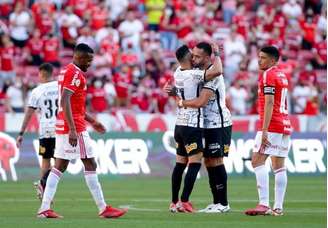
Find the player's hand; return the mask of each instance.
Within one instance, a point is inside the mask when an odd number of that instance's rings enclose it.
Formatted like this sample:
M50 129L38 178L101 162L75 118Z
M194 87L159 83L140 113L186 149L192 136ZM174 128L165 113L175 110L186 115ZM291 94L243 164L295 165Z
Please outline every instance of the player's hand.
M96 121L92 123L92 126L98 133L103 134L107 131L106 130L104 126L104 125L97 121Z
M264 149L270 146L271 146L271 144L268 139L268 132L266 131L262 131L261 145L260 152L264 151Z
M218 44L214 43L211 44L212 50L214 52L220 52L220 48L219 48Z
M16 145L18 149L21 145L23 140L23 136L19 135L16 139Z
M70 130L69 133L69 144L74 147L78 146L77 145L77 141L78 135L76 131L77 130Z

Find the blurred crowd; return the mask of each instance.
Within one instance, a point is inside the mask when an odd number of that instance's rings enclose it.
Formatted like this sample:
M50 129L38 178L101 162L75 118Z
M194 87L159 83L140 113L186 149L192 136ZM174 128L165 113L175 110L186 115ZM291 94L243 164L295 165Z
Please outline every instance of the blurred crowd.
M169 113L175 110L175 101L167 96L161 89L166 82L171 82L173 73L177 66L174 54L175 49L184 42L192 48L199 41L215 42L223 46L222 56L227 87L227 102L234 115L257 114L256 104L258 71L257 60L257 50L265 44L275 45L280 49L282 57L279 65L289 77L291 113L315 115L326 111L327 97L326 85L327 79L327 47L326 38L327 20L326 1L318 0L148 0L0 0L0 106L2 111L15 112L22 112L30 92L38 83L38 66L44 62L52 63L56 68L55 74L64 66L72 61L72 50L75 45L82 42L89 44L95 51L95 57L91 68L88 73L88 108L93 112L112 112L118 109L128 109L145 113Z

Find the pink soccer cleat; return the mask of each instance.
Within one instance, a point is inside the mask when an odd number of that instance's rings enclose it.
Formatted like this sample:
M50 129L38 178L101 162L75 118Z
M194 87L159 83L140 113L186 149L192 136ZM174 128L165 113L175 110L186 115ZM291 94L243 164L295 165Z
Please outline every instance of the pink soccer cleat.
M99 214L99 217L104 218L118 218L124 215L127 211L127 209L123 209L123 210L115 208L112 207L108 205L104 210L104 211Z
M264 205L258 204L255 208L247 209L245 212L245 214L250 216L263 215L271 215L272 213L272 212L271 208Z
M37 217L40 218L62 218L64 217L60 215L55 212L51 209L45 211L43 211L37 214Z
M189 202L181 202L177 203L179 204L177 207L178 212L187 213L191 213L195 212L195 211L191 202L187 201Z
M169 207L169 211L173 213L174 213L178 212L178 208L177 203L174 203L172 202Z

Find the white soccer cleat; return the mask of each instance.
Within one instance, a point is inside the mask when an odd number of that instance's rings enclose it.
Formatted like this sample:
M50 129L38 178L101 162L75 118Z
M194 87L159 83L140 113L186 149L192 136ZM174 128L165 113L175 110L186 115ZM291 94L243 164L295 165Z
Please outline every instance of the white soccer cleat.
M272 210L272 215L275 216L283 216L284 214L282 209L280 208L276 208Z
M212 209L214 207L215 207L216 204L209 204L206 208L198 210L199 213L206 213Z
M204 213L226 213L230 211L230 207L229 204L225 206L219 203L217 204L213 204L215 205Z

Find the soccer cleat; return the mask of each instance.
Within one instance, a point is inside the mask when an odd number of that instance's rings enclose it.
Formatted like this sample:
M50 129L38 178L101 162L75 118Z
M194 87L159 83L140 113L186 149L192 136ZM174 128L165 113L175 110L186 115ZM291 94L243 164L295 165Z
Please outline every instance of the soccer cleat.
M282 209L280 208L276 208L272 210L272 215L275 216L283 216L284 214Z
M212 210L213 206L214 208L216 204L210 204L205 208L197 211L201 213L206 213L211 210Z
M219 203L218 204L214 204L214 206L209 210L205 212L207 213L226 213L230 211L230 207L229 204L225 206Z
M44 191L44 187L42 186L40 181L36 181L38 182L34 182L34 186L36 190L37 197L41 202L43 197Z
M270 215L272 214L272 210L268 207L264 205L259 204L254 208L252 208L245 211L245 214L248 215L252 216L261 215Z
M187 213L193 213L195 211L193 207L191 202L187 201L189 202L179 202L177 208L178 212Z
M177 204L172 202L169 207L169 211L173 213L179 212L178 211L178 209Z
M127 209L122 210L120 209L114 208L108 205L99 215L99 217L104 218L118 218L124 215L127 211Z
M53 211L54 210L49 209L49 210L44 211L37 214L37 218L62 218L64 217L60 215Z

